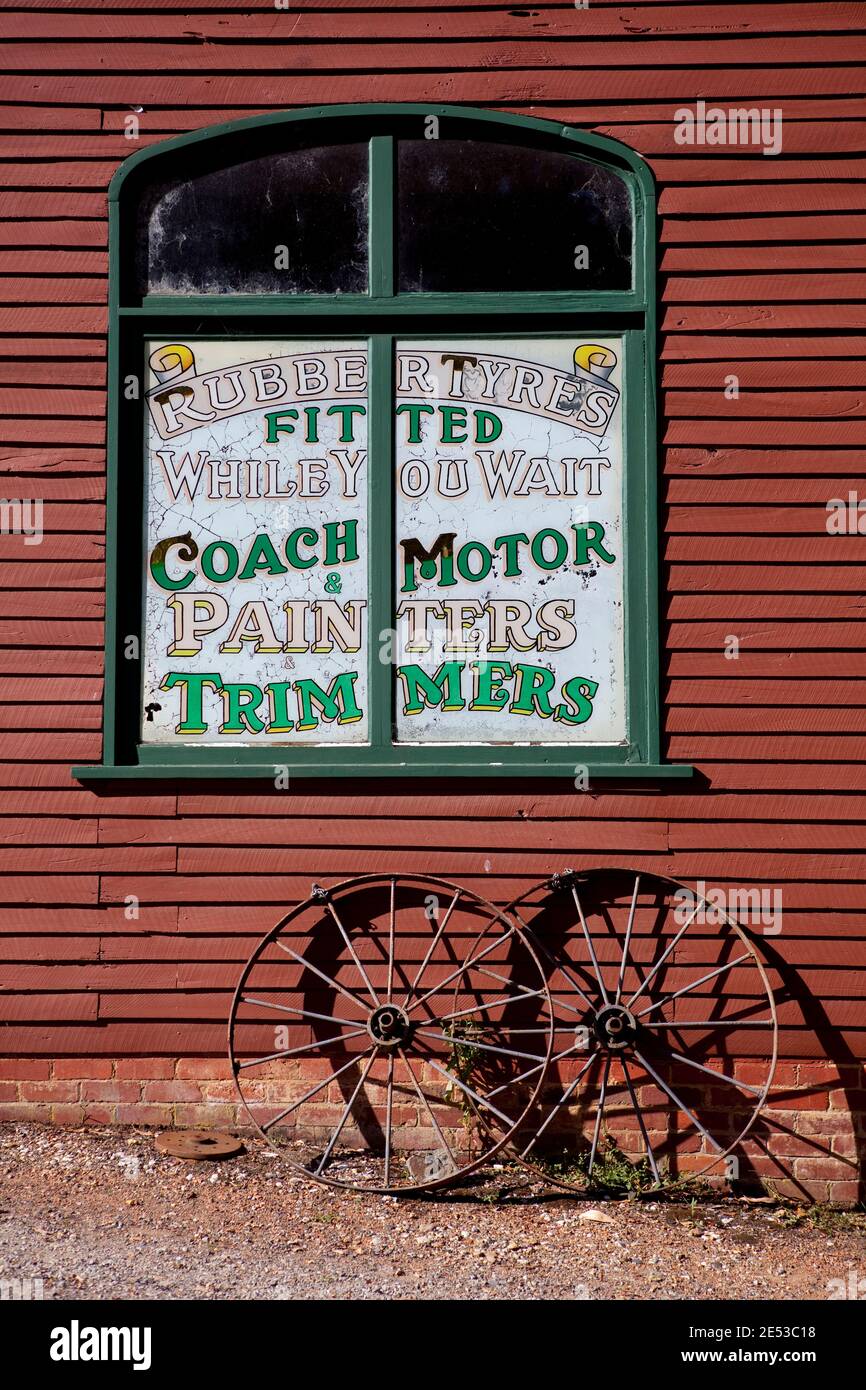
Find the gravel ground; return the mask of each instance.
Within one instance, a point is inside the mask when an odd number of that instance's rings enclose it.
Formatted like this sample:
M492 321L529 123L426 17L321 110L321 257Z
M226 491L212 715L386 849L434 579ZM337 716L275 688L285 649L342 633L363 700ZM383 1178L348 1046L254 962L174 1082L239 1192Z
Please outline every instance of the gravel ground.
M828 1281L866 1274L866 1226L824 1218L817 1229L805 1214L798 1226L779 1208L743 1200L694 1205L670 1202L588 1202L525 1185L496 1200L503 1184L514 1183L509 1173L494 1173L486 1184L445 1197L407 1200L341 1193L299 1179L259 1141L249 1141L245 1155L223 1163L196 1163L160 1156L152 1132L124 1129L65 1130L29 1124L0 1126L0 1278L43 1278L45 1298L204 1299L747 1299L827 1299Z

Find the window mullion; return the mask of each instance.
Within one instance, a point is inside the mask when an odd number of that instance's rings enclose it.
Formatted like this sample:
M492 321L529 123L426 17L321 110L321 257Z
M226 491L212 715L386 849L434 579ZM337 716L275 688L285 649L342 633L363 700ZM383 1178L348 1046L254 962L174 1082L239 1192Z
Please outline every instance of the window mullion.
M393 338L391 334L375 334L370 337L368 397L369 417L368 442L368 566L369 588L368 629L368 698L370 741L374 748L390 747L392 740L392 664L380 657L380 633L394 627L394 581L393 490L394 468L393 389Z
M373 137L370 142L369 219L369 293L375 297L391 297L394 292L394 138L386 135Z

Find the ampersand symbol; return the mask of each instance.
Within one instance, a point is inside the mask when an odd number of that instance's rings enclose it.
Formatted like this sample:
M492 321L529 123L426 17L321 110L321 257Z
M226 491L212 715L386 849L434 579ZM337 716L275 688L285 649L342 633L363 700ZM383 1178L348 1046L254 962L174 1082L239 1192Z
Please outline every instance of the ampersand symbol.
M324 588L326 593L335 594L341 592L341 580L339 574L332 573L327 576Z

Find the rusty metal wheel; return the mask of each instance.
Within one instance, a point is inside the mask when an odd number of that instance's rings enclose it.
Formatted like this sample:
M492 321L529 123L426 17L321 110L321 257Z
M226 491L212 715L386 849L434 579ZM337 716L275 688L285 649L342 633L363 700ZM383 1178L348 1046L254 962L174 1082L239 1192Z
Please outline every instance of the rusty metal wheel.
M476 1170L502 1148L538 1097L554 1039L550 998L541 962L512 919L472 892L444 880L425 876L376 874L352 878L328 888L317 887L262 940L243 971L233 1000L229 1024L229 1055L240 1097L257 1130L306 1176L338 1187L399 1194L440 1187Z
M755 1123L768 1096L776 1063L778 1035L775 1001L765 968L752 937L720 904L669 878L618 869L560 873L508 905L546 967L555 1019L556 1040L538 1105L515 1136L522 1161L558 1185L577 1192L657 1190L719 1170L732 1180L740 1176L737 1148Z

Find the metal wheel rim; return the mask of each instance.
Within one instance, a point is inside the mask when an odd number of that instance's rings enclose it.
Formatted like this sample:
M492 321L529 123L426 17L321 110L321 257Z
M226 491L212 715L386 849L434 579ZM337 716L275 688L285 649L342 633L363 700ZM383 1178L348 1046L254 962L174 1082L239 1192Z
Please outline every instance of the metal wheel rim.
M284 916L257 944L243 969L233 996L228 1023L228 1051L237 1093L255 1131L300 1174L312 1180L338 1189L397 1196L440 1189L469 1176L500 1152L533 1107L544 1083L547 1065L554 1041L552 1011L542 963L518 924L507 913L470 890L435 876L403 873L376 873L354 876L336 883L323 890L314 885L314 892ZM514 939L532 963L537 973L539 995L544 1001L549 1022L544 1055L535 1054L542 1062L537 1082L517 1115L508 1118L507 1126L498 1136L486 1122L483 1127L489 1141L480 1154L443 1175L400 1185L392 1183L364 1184L344 1181L296 1162L270 1135L256 1117L240 1084L239 1075L246 1065L236 1054L235 1039L238 1008L242 1004L245 986L262 953L277 940L287 927L317 902L321 902L321 892L331 896L350 894L355 888L392 884L392 933L394 916L394 897L397 883L446 890L451 896L450 912L460 897L472 907L488 915L487 931L497 923L502 923L501 939ZM413 982L413 990L436 951L433 946ZM473 962L471 946L459 974ZM444 931L434 933L434 943L444 938ZM478 1114L477 1106L471 1100L472 1109ZM391 947L393 953L395 940L392 934Z
M770 1030L771 1044L763 1086L754 1089L756 1096L749 1119L730 1143L708 1159L704 1166L683 1176L657 1182L641 1190L641 1194L668 1192L711 1173L730 1156L751 1131L762 1113L771 1089L778 1058L778 1020L774 995L765 966L753 943L736 921L724 912L720 914L719 927L730 929L751 957L765 994L770 1016L764 1023ZM595 877L621 875L634 879L669 885L671 889L688 891L697 905L694 913L708 900L692 890L688 884L668 876L616 866L584 871L573 876L582 881ZM571 870L565 870L530 889L509 903L504 911L516 918L521 928L538 953L551 964L550 954L521 914L535 894L552 892L556 877L573 875ZM557 1188L585 1197L599 1196L599 1188L588 1184L579 1184L550 1173L526 1155L534 1143L534 1139L514 1155L529 1171ZM548 1060L548 1068L558 1059L554 1046ZM552 1009L556 1016L557 1006L552 996ZM641 1134L647 1149L646 1133L642 1128ZM658 1080L647 1073L646 1080ZM629 1088L633 1106L638 1108ZM554 960L554 970L560 968Z

